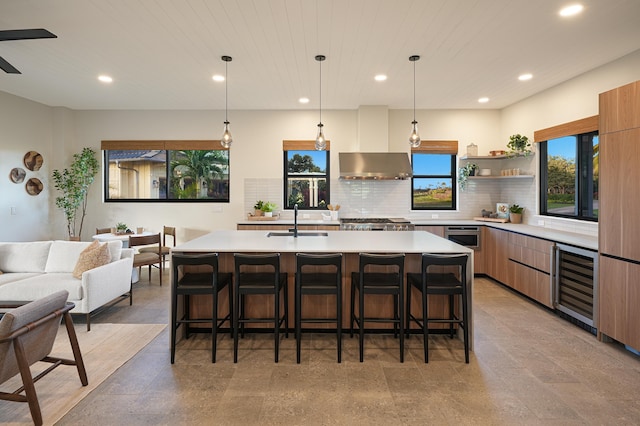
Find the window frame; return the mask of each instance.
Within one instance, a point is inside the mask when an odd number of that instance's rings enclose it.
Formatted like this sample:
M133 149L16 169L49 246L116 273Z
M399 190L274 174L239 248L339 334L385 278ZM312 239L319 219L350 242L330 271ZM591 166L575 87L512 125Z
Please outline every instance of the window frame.
M458 146L458 141L433 141L422 141L420 147L411 149L412 174L410 191L411 205L411 210L416 211L453 211L457 210L458 196L457 167L456 169ZM436 208L422 207L416 207L414 203L414 187L416 179L451 179L451 204L447 207L440 206ZM416 174L413 167L415 163L414 159L414 155L438 155L449 156L450 164L450 175L434 174Z
M289 206L288 202L289 178L322 178L317 174L311 174L305 175L303 174L289 175L288 171L289 151L310 151L319 152L315 148L315 141L305 140L283 140L283 210L290 210L294 209L294 205ZM331 204L330 198L331 194L330 175L330 141L327 140L325 152L326 158L326 168L324 176L326 183L326 199L324 205L302 207L306 210L327 210L327 205Z
M103 164L103 202L108 203L230 203L230 160L230 150L221 146L218 140L174 140L170 141L132 140L103 140L101 145ZM226 184L227 188L225 196L218 198L109 198L109 166L108 151L122 151L151 150L164 151L165 159L164 163L165 175L158 179L158 186L164 181L167 197L169 193L170 172L171 152L180 151L227 151L227 174Z
M598 222L598 216L586 216L590 208L589 203L593 204L593 191L589 191L589 187L594 184L593 177L593 137L599 137L598 125L599 121L599 116L593 116L534 132L534 138L538 146L540 156L539 165L540 176L539 187L539 215L549 217L571 219L590 222ZM576 213L571 215L549 212L547 206L548 178L548 141L564 137L576 137L576 144L575 173L576 177L574 209Z

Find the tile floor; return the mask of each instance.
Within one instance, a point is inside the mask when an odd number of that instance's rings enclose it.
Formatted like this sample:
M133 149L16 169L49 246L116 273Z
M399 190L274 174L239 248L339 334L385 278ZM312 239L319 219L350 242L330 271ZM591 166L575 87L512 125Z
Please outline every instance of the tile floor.
M344 337L343 364L335 363L335 340L333 335L313 334L303 336L303 359L300 365L295 364L295 341L292 336L282 341L279 364L273 363L273 340L270 334L249 335L241 342L238 365L232 363L232 342L227 333L219 338L217 364L210 363L210 337L203 335L181 342L174 366L169 363L169 336L168 329L68 413L58 424L169 425L320 425L337 424L360 425L449 425L531 425L640 424L640 358L616 345L598 342L594 336L486 278L476 278L474 291L475 305L475 348L469 365L465 364L461 341L435 335L430 343L430 363L423 363L422 338L414 336L409 339L405 363L399 363L398 342L388 335L366 336L365 362L359 364L357 338ZM134 307L122 303L95 317L94 322L168 323L170 285L149 284L143 279L134 292Z

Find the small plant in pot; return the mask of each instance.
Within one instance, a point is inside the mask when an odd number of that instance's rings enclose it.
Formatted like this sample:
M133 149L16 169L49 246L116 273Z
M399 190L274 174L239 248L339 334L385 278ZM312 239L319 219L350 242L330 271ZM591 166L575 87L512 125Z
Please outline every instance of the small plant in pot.
M277 205L275 203L269 202L264 202L261 208L262 211L266 217L271 217L273 216L273 212L277 209Z
M128 227L125 223L119 222L116 225L116 233L119 234L123 234L127 233Z
M519 134L515 134L510 136L509 141L507 144L507 148L509 148L509 151L507 155L511 157L516 156L527 156L531 154L531 145L527 136L524 136Z
M475 176L476 171L480 168L476 163L468 163L459 169L458 178L458 182L460 189L465 190L469 175L470 176Z
M262 208L264 203L262 200L258 200L254 205L254 216L262 216L263 214Z
M524 208L525 207L522 207L517 204L514 204L510 206L509 211L510 222L512 223L516 223L517 224L522 223L522 216Z

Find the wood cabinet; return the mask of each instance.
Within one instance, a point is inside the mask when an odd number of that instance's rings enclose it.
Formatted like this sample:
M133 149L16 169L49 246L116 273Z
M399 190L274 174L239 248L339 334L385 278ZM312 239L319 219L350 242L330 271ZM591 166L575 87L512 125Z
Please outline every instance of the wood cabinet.
M599 259L600 282L599 313L599 331L612 338L636 349L640 348L640 311L637 306L640 301L640 286L637 279L640 275L640 265L634 263L602 256Z
M515 233L509 233L508 244L508 252L510 265L508 282L511 287L544 305L553 309L553 290L551 268L551 257L554 243L549 241L538 238Z
M509 285L509 267L508 252L509 232L491 227L485 227L483 247L485 254L485 270L487 275L504 284Z
M637 278L640 274L640 222L637 211L640 207L640 195L637 189L637 183L640 178L640 81L600 94L599 100L599 130L600 138L599 171L600 175L599 188L599 290L598 303L599 331L604 334L636 349L640 349L640 313L637 308L640 303L640 283Z

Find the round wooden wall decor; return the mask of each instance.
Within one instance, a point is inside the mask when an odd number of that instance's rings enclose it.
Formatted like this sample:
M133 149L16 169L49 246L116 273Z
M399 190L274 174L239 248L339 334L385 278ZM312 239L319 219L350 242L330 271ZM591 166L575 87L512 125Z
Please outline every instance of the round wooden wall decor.
M20 183L24 181L26 175L26 171L22 168L13 168L10 173L10 180L14 183Z
M35 151L30 151L25 154L24 159L24 164L27 168L27 169L32 171L36 171L40 169L43 163L43 158L41 154Z
M30 178L25 185L27 193L33 196L38 195L43 189L43 185L41 181L39 179L35 178Z

